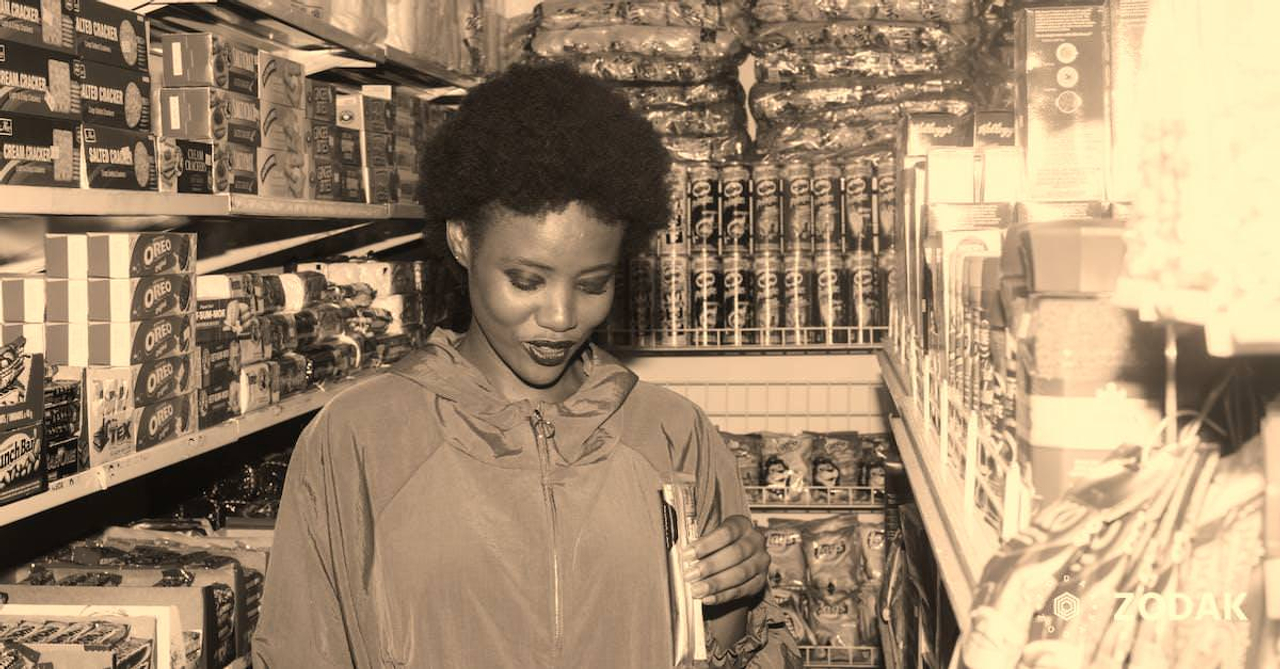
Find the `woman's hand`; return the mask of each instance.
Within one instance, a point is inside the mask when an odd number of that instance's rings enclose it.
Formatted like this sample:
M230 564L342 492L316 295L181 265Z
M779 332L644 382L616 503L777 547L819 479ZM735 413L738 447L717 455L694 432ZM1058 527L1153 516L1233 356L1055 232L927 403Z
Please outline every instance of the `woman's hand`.
M718 527L694 543L694 550L685 553L686 577L693 586L693 595L707 605L721 604L759 593L764 588L771 559L765 548L765 539L748 517L737 515L728 518Z

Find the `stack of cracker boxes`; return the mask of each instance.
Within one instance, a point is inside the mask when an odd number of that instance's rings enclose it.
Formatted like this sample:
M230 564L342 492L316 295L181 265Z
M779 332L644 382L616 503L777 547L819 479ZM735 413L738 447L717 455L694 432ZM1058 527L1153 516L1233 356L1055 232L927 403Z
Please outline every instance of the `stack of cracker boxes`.
M196 426L196 398L199 370L194 357L194 325L196 240L194 234L158 233L94 233L78 235L49 235L46 240L47 294L46 325L47 359L70 379L83 369L84 433L88 445L84 466L95 467L192 432Z

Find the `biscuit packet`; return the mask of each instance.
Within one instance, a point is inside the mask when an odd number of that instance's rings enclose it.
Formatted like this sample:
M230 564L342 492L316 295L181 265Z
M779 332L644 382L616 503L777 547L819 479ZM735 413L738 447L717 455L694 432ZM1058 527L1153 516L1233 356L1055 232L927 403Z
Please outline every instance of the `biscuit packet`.
M735 434L722 432L721 435L729 449L735 456L740 480L747 494L748 502L753 504L762 502L760 487L761 485L760 472L762 437L758 434Z
M837 515L828 518L806 523L802 528L802 542L808 578L807 584L817 599L835 599L858 589L863 581L863 563L860 544L861 539L859 518L852 515Z
M814 434L815 441L810 458L810 498L813 503L844 504L863 501L861 491L850 491L848 487L859 485L860 464L860 444L857 432L842 432L840 433Z
M761 454L761 484L767 488L765 495L766 501L774 503L793 503L806 501L810 467L809 460L813 448L814 438L812 434L788 435L767 432L762 434L763 440Z
M806 573L803 543L803 522L794 520L780 519L772 519L767 528L762 528L766 544L766 548L771 558L768 576L769 585L776 588L782 587L803 588L806 582Z

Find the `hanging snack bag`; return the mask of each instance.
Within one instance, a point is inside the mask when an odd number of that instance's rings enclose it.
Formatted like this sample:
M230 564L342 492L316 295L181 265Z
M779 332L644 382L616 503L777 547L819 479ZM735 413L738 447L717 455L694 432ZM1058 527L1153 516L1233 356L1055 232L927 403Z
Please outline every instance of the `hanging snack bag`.
M775 433L764 433L762 449L761 484L770 489L766 491L767 502L799 502L806 499L809 476L809 460L814 441L813 435L786 435Z
M842 488L859 485L859 440L856 432L815 435L815 443L810 460L810 483L812 487L809 492L811 500L816 503L845 504L862 500L853 498L860 496Z
M851 515L840 515L808 523L802 527L802 540L808 577L807 582L817 601L832 601L857 590L863 580L863 564L859 542L861 538L859 518Z
M884 512L869 512L857 514L857 534L862 573L867 583L879 583L883 575L885 563L885 547Z
M734 454L737 464L741 483L746 489L749 503L757 503L762 502L758 488L761 484L761 452L762 440L759 434L742 435L729 433L720 433L729 449Z
M810 620L816 645L845 647L858 646L866 643L860 629L860 620L859 615L860 603L854 593L840 592L834 597L815 597L811 603Z
M880 626L879 598L881 587L879 583L865 583L856 599L857 618L859 634L859 645L880 646L879 630Z
M771 563L768 576L769 585L775 588L785 587L800 588L806 584L805 559L803 545L803 523L799 521L774 519L770 522L768 527L763 529L767 550L771 558Z
M799 645L811 645L814 637L813 632L808 623L808 603L807 598L803 590L796 588L780 587L774 586L769 589L768 595L780 609L783 619L788 630Z

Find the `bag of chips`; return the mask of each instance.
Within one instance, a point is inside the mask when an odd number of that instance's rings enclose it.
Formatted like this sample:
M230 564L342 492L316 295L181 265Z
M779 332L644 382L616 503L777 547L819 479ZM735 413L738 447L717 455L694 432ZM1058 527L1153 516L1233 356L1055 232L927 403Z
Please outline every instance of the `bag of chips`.
M736 459L741 483L746 489L749 503L760 503L760 492L757 487L760 486L761 438L759 434L742 435L727 433L721 433L722 438Z
M857 514L857 533L862 573L868 583L880 583L883 576L885 565L885 545L884 512L868 512Z
M774 586L769 589L768 595L780 609L786 625L798 645L812 645L814 636L809 624L808 605L807 597L802 589Z
M841 504L865 500L853 499L847 490L829 489L835 487L853 486L859 484L860 444L857 433L852 432L815 435L816 441L810 459L811 484L810 499L816 503L836 503Z
M804 587L806 582L805 554L803 544L803 523L799 521L774 519L762 531L766 541L766 547L771 559L768 576L770 586L777 588L781 587L800 588Z
M812 435L786 435L775 433L764 433L762 449L761 482L769 489L765 495L768 500L774 502L798 502L804 500L809 478L809 458L813 448L814 439Z
M863 581L860 545L859 518L852 515L839 515L807 523L802 528L802 539L808 578L807 582L816 600L832 600L857 590Z
M866 645L861 628L859 614L861 604L852 592L840 592L836 597L814 597L811 603L811 624L816 645L823 646L838 646L845 647Z

